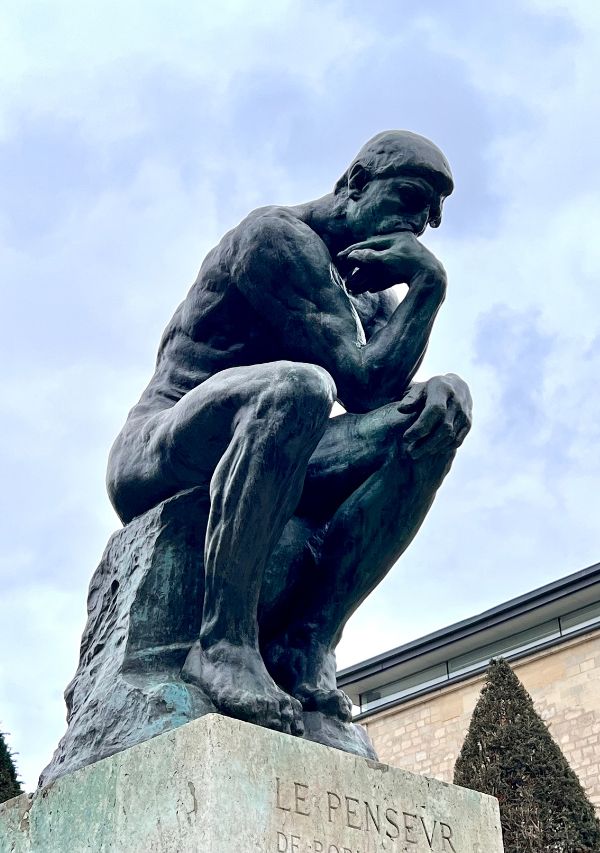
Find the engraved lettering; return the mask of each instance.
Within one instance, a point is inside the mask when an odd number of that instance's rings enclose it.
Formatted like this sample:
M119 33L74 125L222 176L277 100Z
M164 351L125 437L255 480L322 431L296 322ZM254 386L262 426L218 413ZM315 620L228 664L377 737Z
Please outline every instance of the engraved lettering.
M386 809L385 816L386 821L391 825L395 831L393 835L388 828L386 831L386 835L391 839L395 839L399 837L400 832L398 824L395 819L399 816L396 810L390 807Z
M288 844L286 835L278 831L277 836L277 849L278 853L286 853Z
M345 847L344 846L342 853L352 853L352 852L349 848Z
M417 820L417 815L409 813L403 812L405 835L405 840L406 842L415 844L418 843L418 839L414 837L415 830L415 826L414 824Z
M379 805L376 805L376 818L368 801L365 801L365 805L366 831L369 831L369 818L370 818L378 833L380 830L380 812Z
M341 800L339 796L333 792L328 791L327 794L328 798L329 820L331 822L334 820L332 815L335 810L339 808L341 804ZM338 801L334 804L333 798Z
M292 834L290 837L291 841L291 849L292 853L296 853L299 849L298 844L300 840L300 837Z
M356 829L362 829L362 824L359 813L351 804L359 805L359 800L351 797L345 796L346 806L346 822L348 827ZM356 822L351 822L352 817Z
M433 828L430 835L428 831L426 826L425 819L421 816L420 818L430 849L433 849L433 839L435 834L435 830L437 825L437 820L434 820Z
M443 846L444 852L446 849L446 842L448 842L449 848L452 853L456 853L456 849L453 844L451 840L452 835L452 831L451 827L447 824L440 821L440 825L442 837Z
M310 813L310 808L305 811L300 807L300 804L306 803L306 797L300 793L301 789L305 789L304 790L303 794L308 790L308 786L302 783L294 782L295 804L295 812L301 815L308 816Z
M335 844L331 844L328 849L328 853L341 853Z
M284 811L290 811L292 807L285 806L281 804L280 793L280 779L276 776L276 794L277 808Z
M314 853L323 853L323 844L322 842L318 840L314 840Z

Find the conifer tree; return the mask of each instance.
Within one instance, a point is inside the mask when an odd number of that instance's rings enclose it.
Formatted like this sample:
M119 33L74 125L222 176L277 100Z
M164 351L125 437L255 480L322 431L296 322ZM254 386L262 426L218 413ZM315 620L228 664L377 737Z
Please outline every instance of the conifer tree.
M487 672L487 680L473 713L471 723L454 770L454 783L498 797L506 853L598 853L600 849L600 824L580 782L534 707L532 699L508 664L503 659L493 660Z
M21 788L17 776L17 772L13 760L12 755L4 739L4 734L0 731L0 803L12 798L21 793Z

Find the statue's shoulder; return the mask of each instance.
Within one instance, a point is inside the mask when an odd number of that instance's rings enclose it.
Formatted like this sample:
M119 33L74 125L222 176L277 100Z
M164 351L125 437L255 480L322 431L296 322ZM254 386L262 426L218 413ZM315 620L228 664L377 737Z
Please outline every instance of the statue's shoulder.
M268 226L279 223L283 226L286 224L300 220L293 208L281 205L269 205L261 207L255 209L248 214L238 227L262 225Z
M243 285L264 287L267 280L278 277L286 264L297 267L302 256L307 256L314 261L315 251L309 247L314 241L318 244L316 254L322 254L325 263L329 258L326 248L316 233L303 221L294 208L274 205L254 209L237 225L225 234L218 243L205 257L197 277L181 307L179 317L173 318L186 330L191 330L192 337L198 336L198 328L214 315L215 311L229 308Z
M330 258L326 247L320 237L303 219L298 209L282 206L271 205L254 210L240 224L235 231L230 253L232 278L237 281L244 272L251 268L265 272L269 269L274 271L290 265L297 269L308 263L311 267L318 263L328 269ZM264 274L259 277L264 281Z
M296 209L280 205L270 205L253 210L237 227L232 233L245 245L249 243L271 241L284 241L298 239L319 239L316 234L304 221Z

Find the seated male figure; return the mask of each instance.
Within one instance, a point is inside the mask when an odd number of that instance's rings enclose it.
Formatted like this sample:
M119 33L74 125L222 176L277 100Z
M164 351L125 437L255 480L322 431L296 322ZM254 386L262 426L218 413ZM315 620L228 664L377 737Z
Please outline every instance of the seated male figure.
M204 486L211 498L204 557L206 578L201 631L183 667L183 677L201 686L221 712L297 735L303 732L302 710L319 710L347 721L351 704L335 684L335 648L347 619L387 572L414 537L470 425L471 401L467 385L454 374L413 382L446 290L446 275L440 262L418 241L428 225L439 226L443 200L454 188L449 167L441 151L425 138L401 130L381 133L364 146L330 195L296 207L265 207L251 213L209 253L192 288L163 333L154 375L112 448L108 472L108 494L124 523L184 489ZM331 407L337 398L347 412L331 419ZM392 285L409 286L401 301Z

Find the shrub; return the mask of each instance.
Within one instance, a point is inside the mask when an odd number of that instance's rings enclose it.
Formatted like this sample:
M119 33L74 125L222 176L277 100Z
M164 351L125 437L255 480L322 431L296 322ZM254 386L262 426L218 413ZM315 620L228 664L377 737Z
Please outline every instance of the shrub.
M506 853L598 853L600 849L600 826L593 807L574 772L535 709L531 698L509 665L503 659L492 661L487 672L487 680L473 713L471 723L454 770L454 783L498 797Z
M21 788L17 776L17 772L14 764L12 755L4 739L4 734L0 731L0 803L16 796L21 793Z

